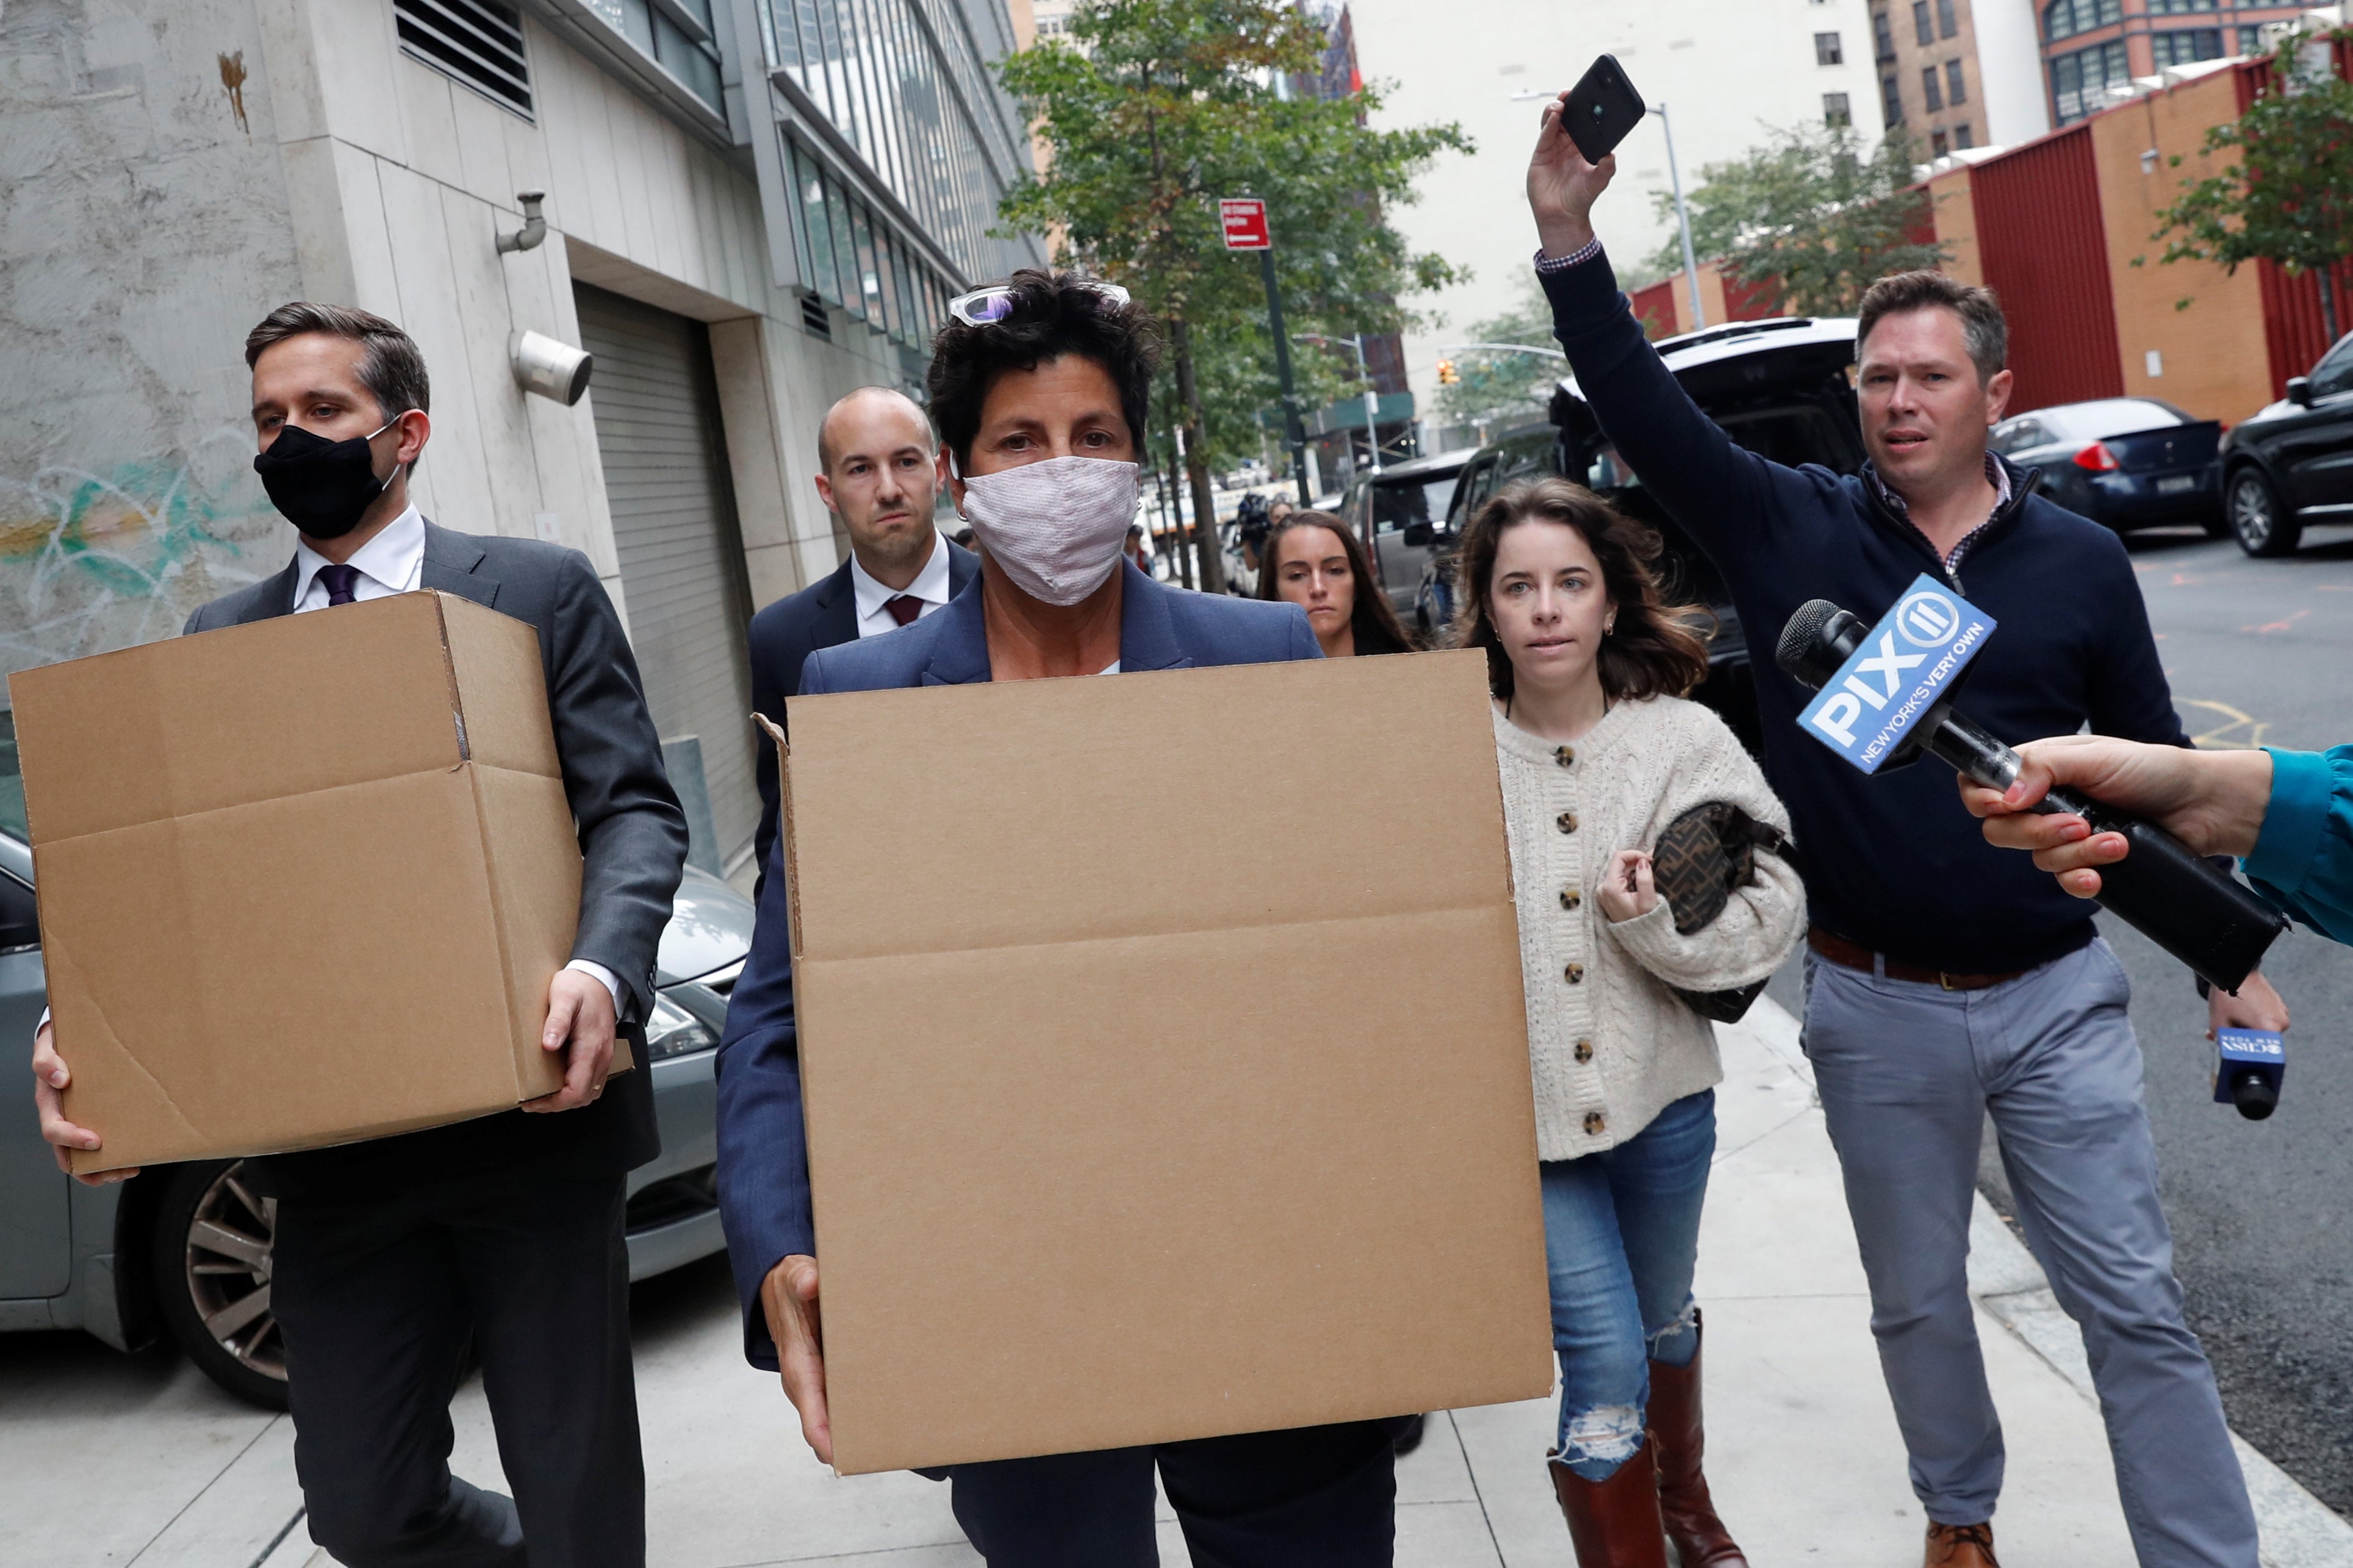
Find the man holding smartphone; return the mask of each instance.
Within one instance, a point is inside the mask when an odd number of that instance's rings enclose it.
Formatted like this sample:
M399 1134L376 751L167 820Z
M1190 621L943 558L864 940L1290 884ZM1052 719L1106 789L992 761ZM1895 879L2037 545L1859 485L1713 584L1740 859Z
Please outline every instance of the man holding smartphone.
M2003 861L1933 769L1868 778L1796 732L1808 692L1761 659L1755 676L1768 779L1791 810L1811 905L1805 1036L1872 1289L1873 1334L1928 1524L1929 1568L1990 1568L2004 1448L1976 1336L1965 1268L1981 1128L1990 1113L2029 1245L2085 1338L2137 1560L2153 1568L2257 1568L2256 1530L2211 1369L2182 1318L2123 970L2079 903L2018 856ZM2001 623L1971 673L1970 710L2005 737L2093 731L2159 745L2186 746L2128 559L2114 534L2035 495L2033 476L1989 453L1986 436L2009 398L2005 322L1991 292L1927 271L1879 279L1861 301L1856 348L1860 425L1870 460L1857 475L1778 465L1740 448L1694 403L1644 338L1595 237L1589 214L1616 170L1582 86L1546 108L1526 189L1542 243L1535 265L1580 389L1618 454L1720 568L1753 643L1769 639L1803 601L1820 595L1875 616L1925 571L1953 585ZM2282 1030L2287 1011L2266 981L2252 975L2238 995L2212 994L2212 1025Z

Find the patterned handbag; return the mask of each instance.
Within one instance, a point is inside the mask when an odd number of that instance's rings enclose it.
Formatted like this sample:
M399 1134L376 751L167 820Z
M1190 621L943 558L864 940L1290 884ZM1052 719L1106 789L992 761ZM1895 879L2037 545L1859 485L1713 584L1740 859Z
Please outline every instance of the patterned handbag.
M1654 887L1670 907L1678 933L1687 935L1705 928L1723 912L1733 890L1756 881L1756 853L1761 849L1795 861L1794 846L1782 830L1755 820L1738 807L1724 802L1709 802L1683 813L1662 832L1651 853ZM1718 1022L1737 1022L1767 984L1762 979L1744 986L1710 993L1672 988L1703 1017Z

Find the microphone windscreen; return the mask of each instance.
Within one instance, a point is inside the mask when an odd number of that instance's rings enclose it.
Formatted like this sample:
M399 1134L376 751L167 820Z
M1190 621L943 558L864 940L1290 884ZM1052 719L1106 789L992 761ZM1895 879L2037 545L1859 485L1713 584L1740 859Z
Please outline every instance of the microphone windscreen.
M1803 604L1786 622L1776 647L1776 659L1780 669L1810 689L1819 689L1843 661L1825 633L1832 620L1845 613L1827 599L1815 598Z

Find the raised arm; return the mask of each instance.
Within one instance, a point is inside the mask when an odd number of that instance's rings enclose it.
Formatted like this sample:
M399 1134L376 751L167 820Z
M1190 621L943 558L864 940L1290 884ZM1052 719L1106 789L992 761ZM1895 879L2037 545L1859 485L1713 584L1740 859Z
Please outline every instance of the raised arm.
M1768 552L1778 512L1770 503L1776 485L1806 485L1804 477L1739 448L1694 402L1651 347L1620 291L1590 224L1591 209L1616 173L1615 154L1589 164L1561 126L1562 101L1547 103L1527 174L1527 196L1542 245L1539 279L1555 315L1555 329L1584 398L1619 454L1680 524L1720 563L1728 567L1746 553Z

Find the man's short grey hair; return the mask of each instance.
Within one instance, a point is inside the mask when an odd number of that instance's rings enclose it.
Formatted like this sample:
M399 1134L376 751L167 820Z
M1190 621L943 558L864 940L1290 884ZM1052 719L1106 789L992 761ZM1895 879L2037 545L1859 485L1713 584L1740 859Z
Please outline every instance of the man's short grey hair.
M364 351L356 372L358 380L378 404L386 421L410 410L429 412L429 384L424 361L416 343L396 322L359 308L297 300L278 307L249 332L245 344L245 360L250 369L268 348L295 336L318 333L360 343Z
M935 452L940 443L939 434L928 409L902 389L877 384L856 388L829 405L819 424L818 440L820 468L829 475L836 457L827 435L832 416L852 400L872 394L881 394L900 399L923 420L930 446Z
M1881 278L1864 293L1857 315L1857 355L1874 327L1883 317L1937 307L1953 311L1960 321L1968 354L1978 372L1981 387L2007 365L2007 323L1996 294L1986 287L1966 284L1934 270L1916 270Z

